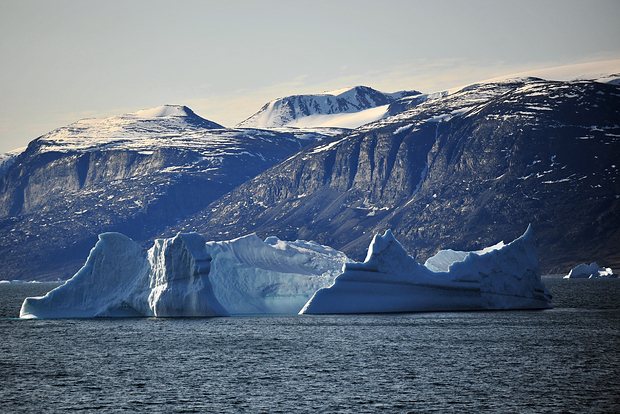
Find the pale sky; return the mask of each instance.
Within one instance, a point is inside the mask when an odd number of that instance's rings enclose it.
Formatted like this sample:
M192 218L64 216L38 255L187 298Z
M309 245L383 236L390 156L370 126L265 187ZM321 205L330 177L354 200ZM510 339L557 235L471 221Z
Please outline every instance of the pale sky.
M167 104L187 105L203 117L230 127L255 113L265 103L280 96L322 92L360 84L386 92L409 89L432 92L507 74L550 67L620 58L620 0L488 0L284 1L258 0L254 1L58 0L0 0L0 153L24 146L40 135L83 118L111 116Z

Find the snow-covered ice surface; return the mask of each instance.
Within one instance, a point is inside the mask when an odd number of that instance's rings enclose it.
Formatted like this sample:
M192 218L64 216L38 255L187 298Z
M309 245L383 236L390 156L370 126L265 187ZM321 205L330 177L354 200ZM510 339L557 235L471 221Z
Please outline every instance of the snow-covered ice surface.
M175 105L163 105L163 106L147 109L141 110L134 113L127 114L127 116L132 117L144 119L153 118L181 117L193 116L193 112L188 111L187 107Z
M541 280L538 265L538 252L532 229L528 228L524 235L502 248L498 244L484 253L471 253L461 260L452 262L446 271L434 272L427 267L416 262L404 249L389 230L382 236L377 234L371 243L365 263L347 263L344 272L337 278L333 286L319 290L299 313L306 314L336 314L405 312L517 309L542 309L551 307L551 295ZM448 254L440 253L440 257L447 258ZM446 263L452 260L436 260Z
M212 258L210 278L216 297L230 314L297 314L318 289L330 286L342 270L343 266L348 260L345 254L332 248L315 243L301 240L293 242L279 240L275 237L269 237L264 242L254 234L233 240L207 243L207 250Z
M196 233L180 234L173 238L156 240L155 245L149 250L146 258L141 256L142 248L129 238L119 233L104 233L99 236L99 240L91 252L84 267L63 285L49 292L46 296L26 298L20 312L20 318L76 318L153 316L158 317L225 316L229 315L215 297L209 279L210 257L206 251L204 238Z
M315 114L303 117L297 118L286 124L286 126L292 127L305 128L318 126L336 128L340 128L353 129L365 124L384 118L387 114L388 105L384 105L378 107L366 109L358 112L350 113L326 114Z
M439 252L434 256L430 257L423 265L434 272L448 272L450 267L453 263L463 261L470 253L474 253L480 255L496 250L500 249L506 245L502 241L494 245L478 251L471 252L461 251L457 251L450 249L443 250Z
M618 277L617 273L616 273L610 268L600 267L595 261L589 265L581 264L571 270L568 275L564 276L565 279L572 279L576 278L583 279L588 279L607 278Z

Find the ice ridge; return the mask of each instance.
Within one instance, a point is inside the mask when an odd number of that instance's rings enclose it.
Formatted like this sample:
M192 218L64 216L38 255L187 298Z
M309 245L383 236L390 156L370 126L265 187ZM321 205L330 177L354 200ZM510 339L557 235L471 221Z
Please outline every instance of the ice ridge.
M227 312L216 299L209 279L210 257L206 251L204 238L197 233L179 234L174 238L156 240L154 246L149 250L146 258L141 256L142 248L126 236L119 233L104 233L91 251L86 263L75 276L43 297L31 297L24 300L20 313L20 318L76 318L152 316L156 317L227 316Z
M343 272L331 287L318 290L300 313L311 314L391 313L398 312L482 310L509 309L542 309L551 307L551 295L542 282L539 274L537 249L532 230L529 226L524 235L506 246L469 253L460 261L451 262L447 271L436 272L416 262L404 249L389 229L383 236L376 234L370 246L364 263L347 263Z

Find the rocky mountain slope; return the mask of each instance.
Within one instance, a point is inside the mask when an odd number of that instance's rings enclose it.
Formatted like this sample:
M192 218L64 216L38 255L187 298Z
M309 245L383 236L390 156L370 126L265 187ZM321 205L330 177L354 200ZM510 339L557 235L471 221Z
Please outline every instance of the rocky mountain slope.
M456 93L405 99L392 104L392 116L306 148L299 153L235 189L189 219L170 229L169 235L180 229L190 229L204 233L207 239L228 239L255 231L260 236L274 235L287 240L299 239L313 240L342 250L355 259L362 259L372 235L389 228L420 263L442 248L470 250L516 238L531 224L539 243L541 268L545 273L565 272L578 263L595 261L614 267L620 266L620 109L620 86L589 81L557 82L526 78L472 86Z
M346 102L311 110L312 97L290 97L289 122L272 122L277 111L263 111L263 119L271 120L269 129L243 128L228 129L199 117L186 107L170 105L104 119L83 120L51 132L31 142L25 151L8 154L0 158L0 279L46 280L70 277L80 268L101 232L120 231L148 248L156 236L173 236L179 231L199 231L209 240L228 240L255 232L262 238L273 235L285 240L312 240L341 250L361 261L372 236L389 228L419 263L441 249L474 250L520 236L531 222L539 243L542 272L564 272L584 261L620 268L620 176L620 86L591 81L555 82L530 77L476 84L457 92L384 94L361 88L346 89L332 96L346 96ZM369 111L382 112L373 122L352 130L324 127L342 116L369 120Z
M80 268L101 232L119 231L146 245L165 228L200 210L241 183L294 154L308 144L327 137L319 132L282 132L251 129L225 129L217 124L199 117L186 107L166 105L162 107L104 119L86 119L53 131L31 142L26 150L10 160L12 164L0 178L0 279L53 279L70 277Z

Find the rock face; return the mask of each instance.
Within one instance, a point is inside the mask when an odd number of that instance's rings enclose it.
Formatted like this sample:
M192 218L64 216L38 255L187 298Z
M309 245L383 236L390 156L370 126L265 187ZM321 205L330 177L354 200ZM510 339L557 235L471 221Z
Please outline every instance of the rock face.
M313 240L343 251L351 258L360 260L372 235L389 227L413 256L421 262L445 247L468 252L497 243L497 234L515 238L531 223L539 242L542 273L564 273L580 262L595 260L618 267L620 263L620 231L620 86L594 82L554 82L528 78L473 86L456 93L410 104L397 103L404 112L304 149L295 156L240 186L182 224L214 240L255 232L262 237L273 234L280 238Z
M76 318L149 316L158 317L185 317L228 316L227 312L216 299L208 276L211 258L206 251L204 238L196 233L180 234L171 239L156 241L154 246L148 251L148 259L141 256L142 248L127 237L118 233L106 233L99 236L99 241L92 250L85 265L73 278L43 297L25 299L20 312L20 318Z
M78 270L101 232L122 232L143 245L148 244L164 229L199 211L217 198L254 176L293 154L306 145L326 137L320 133L267 131L250 129L221 129L219 125L198 117L186 107L165 106L110 118L83 120L51 132L31 142L27 149L15 158L0 180L0 279L50 280L67 279Z
M167 106L100 120L83 120L35 139L23 153L0 160L6 172L0 178L0 279L50 280L70 278L79 268L100 233L120 230L145 247L156 237L170 237L180 232L197 231L211 240L229 240L255 232L261 238L274 235L283 240L312 240L345 252L352 259L361 260L372 236L389 228L419 263L443 249L470 251L497 243L497 235L515 239L530 222L538 239L542 273L565 273L580 263L596 262L620 268L620 162L620 86L589 81L555 82L526 78L470 86L458 92L396 97L385 112L394 115L332 137L335 130L279 129L221 129L182 107ZM350 94L355 88L339 92Z

